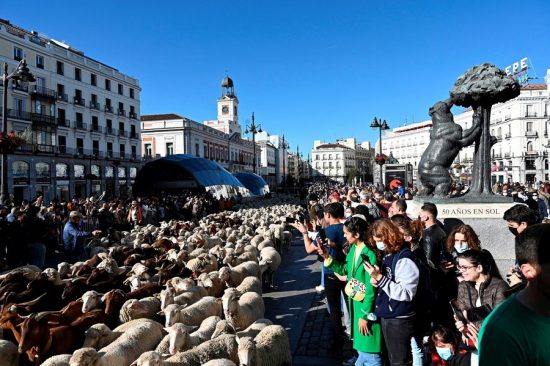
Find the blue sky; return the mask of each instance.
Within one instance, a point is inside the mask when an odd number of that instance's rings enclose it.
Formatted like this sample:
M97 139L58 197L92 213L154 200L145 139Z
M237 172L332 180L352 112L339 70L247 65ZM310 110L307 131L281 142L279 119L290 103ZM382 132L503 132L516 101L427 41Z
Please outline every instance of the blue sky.
M369 127L374 116L385 118L393 129L407 122L427 120L429 107L437 101L445 99L456 78L469 67L487 61L502 68L528 56L537 76L543 77L550 66L549 30L550 4L549 0L517 1L500 0L474 1L439 0L363 1L284 0L274 1L107 1L79 2L26 0L23 15L20 1L2 1L0 17L26 29L35 30L52 38L65 41L86 54L141 80L141 114L177 113L198 121L216 118L216 100L220 94L220 83L227 71L233 79L240 102L240 121L243 129L253 110L263 129L273 134L285 134L293 150L310 151L315 139L327 141L353 136L361 140L377 141L377 132Z

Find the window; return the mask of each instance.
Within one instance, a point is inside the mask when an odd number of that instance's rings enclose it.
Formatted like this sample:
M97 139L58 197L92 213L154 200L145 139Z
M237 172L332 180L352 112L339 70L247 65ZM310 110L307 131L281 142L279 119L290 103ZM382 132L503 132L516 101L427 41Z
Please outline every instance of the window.
M121 159L124 156L125 152L125 144L120 144L119 147Z
M119 83L118 86L118 94L123 95L123 85Z
M98 118L97 116L92 116L92 130L95 131L99 131L99 127Z
M175 154L174 153L174 149L173 142L170 142L166 143L166 154L167 156Z
M77 153L79 154L83 154L84 152L84 146L83 139L81 138L77 138L76 141Z
M109 91L111 90L111 83L109 79L105 79L105 88L108 92Z
M90 76L90 84L93 86L97 86L97 76L95 74L91 73Z
M526 117L535 117L536 115L534 111L534 106L532 105L526 105Z
M16 47L14 47L14 59L17 61L21 61L23 58L23 52L22 48Z
M134 97L134 90L133 88L129 88L129 94L131 99L134 99L135 95Z
M56 67L57 73L57 74L62 75L64 75L64 63L60 61L57 61Z
M145 156L152 156L152 144L148 143L146 143L145 145L144 143ZM198 144L197 145L198 147Z
M75 67L74 74L75 80L80 81L81 81L81 73L82 75L81 69Z
M42 69L44 69L44 57L40 55L36 55L36 67Z
M533 150L533 141L532 143L531 141L527 143L527 152L532 152Z
M137 147L134 145L132 145L131 148L131 153L133 158L135 158L137 155Z
M533 130L533 122L527 122L526 127L527 132L532 132Z
M106 125L109 130L112 129L112 120L110 119L106 119Z
M120 131L124 131L125 129L125 127L124 122L119 122L119 129Z
M200 150L199 145L197 142L195 145L195 154L197 157L200 156Z
M99 156L99 141L97 140L93 140L92 143L93 154L97 156L98 154Z
M113 143L111 142L107 142L107 151L109 156L112 157L113 147Z

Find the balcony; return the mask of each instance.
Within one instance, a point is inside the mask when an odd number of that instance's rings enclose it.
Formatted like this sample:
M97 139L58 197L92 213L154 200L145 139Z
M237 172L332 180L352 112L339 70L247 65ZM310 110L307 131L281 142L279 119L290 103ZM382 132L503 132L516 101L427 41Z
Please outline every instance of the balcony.
M105 105L104 110L107 113L113 113L113 107L110 105Z
M525 134L526 138L527 137L535 138L538 137L538 132L534 131L526 131Z
M61 102L65 102L68 103L68 96L67 94L63 94L57 93L57 101Z
M133 139L139 139L139 134L135 132L131 132L130 134L130 138Z
M537 113L535 112L526 112L525 115L525 117L537 117Z
M536 156L538 155L538 151L532 150L528 151L525 151L525 155L528 156Z
M28 112L23 111L19 110L9 109L8 110L7 114L8 118L23 120L30 121L31 119L31 114Z
M492 158L499 159L502 157L501 153L496 153L492 156L494 157Z
M35 97L54 100L57 99L57 92L54 90L41 86L36 85L32 87L31 92L31 97Z
M78 105L84 107L85 107L85 99L80 97L75 96L73 99L74 105Z
M129 117L132 119L137 119L137 113L130 111L129 113Z
M117 109L117 115L120 116L126 116L126 111L123 109Z
M506 121L511 120L511 115L505 115L504 120Z
M111 127L105 127L104 132L104 133L113 135L117 135L118 133L119 132L115 129Z
M14 91L18 91L26 93L28 93L28 86L20 83L18 83L14 81L13 83L12 81L12 90Z
M129 135L129 133L127 131L123 130L119 130L119 134L117 134L121 137L128 137Z
M60 127L65 127L70 128L70 121L69 119L59 118L59 116L56 120L57 126Z
M87 124L81 121L75 121L73 125L73 128L83 130L87 130Z
M100 133L102 132L102 130L100 126L96 124L92 124L90 127L90 131Z
M54 145L36 144L34 146L34 152L38 153L42 153L53 154L55 151L55 147Z
M89 103L89 107L90 109L94 109L99 111L101 108L100 109L100 104L98 102L90 101Z
M511 133L506 133L505 135L505 139L510 139L511 137Z
M497 141L500 141L498 142L502 141L502 135L497 135L496 137Z
M31 120L32 122L36 122L44 124L48 124L55 125L56 121L55 116L50 116L38 113L31 113Z
M509 158L511 154L509 153L511 152L505 152L504 155L505 158Z

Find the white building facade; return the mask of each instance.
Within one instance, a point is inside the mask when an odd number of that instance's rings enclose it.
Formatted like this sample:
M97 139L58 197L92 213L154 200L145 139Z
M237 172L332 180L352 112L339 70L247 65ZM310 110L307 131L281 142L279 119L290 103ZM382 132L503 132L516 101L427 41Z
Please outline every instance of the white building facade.
M550 71L548 69L544 84L532 84L522 87L520 96L504 103L494 105L491 110L490 133L495 137L497 142L491 149L492 171L492 182L509 183L509 182L532 183L550 180L548 153L550 146L549 133L550 115ZM382 150L385 155L391 155L397 159L399 163L411 163L413 166L414 178L416 182L418 164L423 153L430 141L430 134L432 122L428 120L387 131L382 138ZM452 168L452 172L457 180L467 183L471 178L473 163L474 145L461 150ZM470 109L454 116L455 123L460 124L463 130L471 128L473 111ZM380 141L376 141L376 151L378 154Z
M218 118L200 123L176 114L167 114L145 115L141 117L142 141L142 149L145 160L175 154L188 154L216 161L231 172L252 172L254 160L254 146L251 140L241 138L242 131L238 121L238 100L234 90L234 85L231 78L227 77L222 82L222 94L217 103ZM256 172L259 173L261 153L261 148L256 144Z
M13 71L21 59L26 59L29 69L37 81L32 84L10 82L7 95L8 131L20 132L27 129L32 130L32 142L24 145L8 158L8 188L16 200L31 199L37 195L43 195L46 202L54 198L65 200L106 191L108 195L126 196L140 165L140 88L138 80L122 73L114 68L88 57L82 52L64 43L18 27L5 20L0 20L0 63L7 63L9 72Z

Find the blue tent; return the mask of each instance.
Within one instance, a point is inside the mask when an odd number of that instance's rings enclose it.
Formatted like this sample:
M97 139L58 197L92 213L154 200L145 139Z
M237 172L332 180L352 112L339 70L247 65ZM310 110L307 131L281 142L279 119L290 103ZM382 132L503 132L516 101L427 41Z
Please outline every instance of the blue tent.
M160 191L169 191L176 192L179 190L207 190L211 191L218 196L228 196L234 194L239 191L244 196L248 195L247 190L240 181L215 161L210 160L186 154L176 154L154 160L144 165L137 175L133 187L133 192L134 196L146 196L151 195Z
M264 196L270 192L269 186L263 178L257 174L244 172L240 172L235 174L238 180L249 190L252 195L257 196Z

